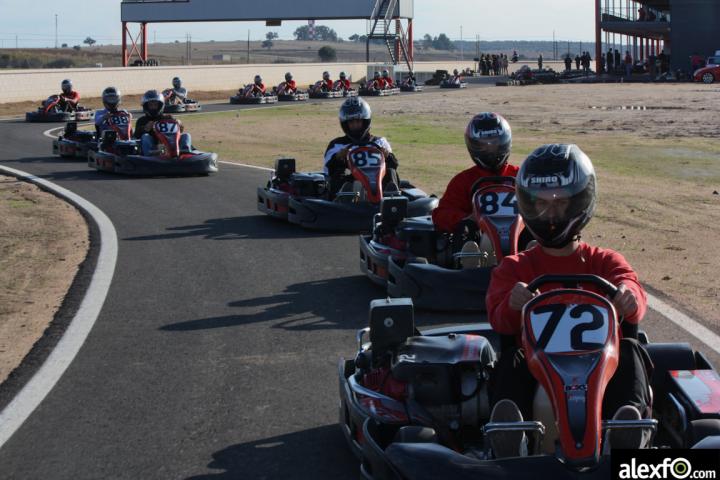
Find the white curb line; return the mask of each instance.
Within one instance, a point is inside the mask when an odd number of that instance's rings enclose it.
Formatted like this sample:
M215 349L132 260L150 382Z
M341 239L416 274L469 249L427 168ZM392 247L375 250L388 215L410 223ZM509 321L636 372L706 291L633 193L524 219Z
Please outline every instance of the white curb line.
M98 226L100 233L100 249L95 270L85 295L74 317L60 340L40 368L23 388L16 395L0 414L0 448L5 444L53 388L78 353L98 317L108 292L113 276L116 263L118 249L117 234L111 221L101 210L80 196L53 183L22 171L0 165L0 171L41 186L74 204L91 216Z

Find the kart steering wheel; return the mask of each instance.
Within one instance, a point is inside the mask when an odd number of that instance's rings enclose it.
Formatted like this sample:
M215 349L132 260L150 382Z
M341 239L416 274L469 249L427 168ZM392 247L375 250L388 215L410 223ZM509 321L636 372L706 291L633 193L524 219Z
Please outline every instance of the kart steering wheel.
M598 287L607 295L612 299L618 291L617 287L605 279L599 276L590 274L578 274L576 275L543 275L535 279L527 285L527 289L533 292L541 286L550 283L559 283L568 288L575 288L582 283L592 284Z

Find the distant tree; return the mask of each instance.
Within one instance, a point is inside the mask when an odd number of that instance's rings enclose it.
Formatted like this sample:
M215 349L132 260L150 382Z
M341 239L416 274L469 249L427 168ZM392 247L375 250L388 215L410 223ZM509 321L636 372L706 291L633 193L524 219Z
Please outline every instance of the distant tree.
M96 43L98 43L94 39L88 36L83 42L83 43L89 45L87 46L91 47Z
M310 33L309 26L305 25L300 27L299 27L295 30L294 35L297 41L303 41L310 40Z
M427 34L425 34L422 41L422 45L424 50L428 50L432 47L433 43L433 39L431 35Z
M269 50L273 47L273 43L272 40L268 39L262 42L262 46L263 48L267 48Z
M337 57L337 53L335 49L329 46L322 46L318 51L318 55L323 62L331 62L336 61Z
M349 35L348 40L355 42L357 42L359 40L360 36L358 34L354 34L350 36Z
M437 50L445 50L447 51L455 49L455 46L451 40L442 32L439 36L434 39L431 46Z
M68 44L67 43L63 43L62 46L62 48L68 48Z
M81 46L80 45L76 45L72 47L74 50L79 51L81 50Z
M266 39L271 41L275 39L279 38L279 34L276 32L267 32L266 35Z
M337 33L332 29L326 26L319 25L315 27L315 40L336 42L338 39ZM312 40L310 33L310 27L306 25L297 28L294 33L296 40Z

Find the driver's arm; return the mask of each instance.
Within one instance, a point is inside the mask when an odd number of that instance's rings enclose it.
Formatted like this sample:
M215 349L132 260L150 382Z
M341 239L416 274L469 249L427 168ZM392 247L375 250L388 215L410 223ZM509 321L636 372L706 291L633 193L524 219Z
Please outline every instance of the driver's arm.
M510 302L514 289L519 288L518 283L523 280L517 270L518 266L517 257L510 256L503 259L498 266L493 269L486 297L486 307L488 314L488 319L494 331L501 334L514 335L519 335L521 331L521 311L512 308ZM525 289L530 296L533 294Z
M472 213L472 199L470 195L470 186L466 185L462 174L458 174L450 181L444 194L440 200L438 207L432 213L433 222L438 230L446 232L453 232L458 224L465 218Z
M644 316L647 310L647 295L644 289L640 283L636 273L620 253L613 251L605 251L601 258L602 266L599 265L591 271L598 271L600 275L614 285L618 286L620 290L612 300L617 310L619 315L623 317L624 321L635 324L639 323Z

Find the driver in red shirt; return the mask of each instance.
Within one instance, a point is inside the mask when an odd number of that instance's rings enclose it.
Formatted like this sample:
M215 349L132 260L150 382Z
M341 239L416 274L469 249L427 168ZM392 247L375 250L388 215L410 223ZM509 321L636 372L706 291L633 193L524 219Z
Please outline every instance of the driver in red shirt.
M263 95L265 95L266 91L266 88L264 84L260 75L256 75L254 78L254 82L252 86L252 90L253 94L255 94L259 93Z
M508 164L512 143L512 134L510 126L506 120L497 113L485 112L474 116L469 123L465 131L465 141L468 152L475 165L457 174L449 183L445 193L442 197L437 208L432 213L433 223L438 230L449 233L453 233L457 231L464 220L471 221L473 213L472 198L478 186L478 181L483 178L495 176L508 176L515 177L519 167Z
M295 93L297 92L297 88L295 80L293 79L293 75L289 72L288 71L285 75L285 92L282 93Z
M368 88L371 89L381 90L385 89L386 82L385 84L385 82L381 76L380 72L376 71L374 74L373 78L368 84Z
M61 82L61 91L60 95L61 100L65 105L65 110L69 111L73 111L77 110L78 103L80 99L79 93L73 90L73 86L71 80L66 79Z
M347 79L347 75L343 70L339 75L339 79L336 83L336 90L340 87L345 90L351 90L351 82Z
M596 175L590 159L575 145L551 144L536 149L523 163L517 175L516 187L518 207L527 228L539 244L518 254L505 257L493 271L486 301L489 321L496 332L516 338L515 346L504 348L495 369L494 378L490 388L493 411L491 421L519 421L523 418L533 418L532 405L538 383L530 373L519 340L523 306L539 293L526 288L531 281L544 274L595 274L607 280L619 289L611 300L628 331L635 330L645 314L647 306L646 294L635 272L622 255L612 250L588 245L580 240L581 231L594 214L596 199ZM635 338L626 337L620 340L618 367L605 392L601 417L628 420L650 418L651 396L648 385L652 364L646 351ZM605 448L643 448L649 439L649 432L634 430L612 430L605 438ZM524 439L523 432L502 432L491 440L496 457L522 454ZM552 289L543 285L542 290Z
M389 71L386 68L382 73L382 79L385 83L387 88L394 88L394 83L390 75Z
M324 71L323 74L322 86L324 91L330 91L333 89L334 83L332 79L330 78L330 74L328 71Z

